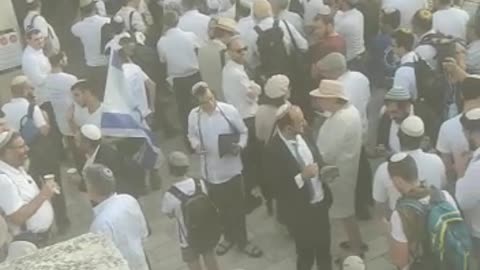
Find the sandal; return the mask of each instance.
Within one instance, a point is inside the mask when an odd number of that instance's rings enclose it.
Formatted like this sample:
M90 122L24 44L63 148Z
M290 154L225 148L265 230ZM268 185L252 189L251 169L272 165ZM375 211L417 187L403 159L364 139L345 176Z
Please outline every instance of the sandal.
M233 247L234 243L230 241L224 240L217 245L216 249L216 253L218 256L222 256L224 255Z
M340 248L347 250L350 250L351 248L349 241L344 241L339 244ZM363 243L362 244L361 248L362 252L364 252L368 251L369 248L367 244Z
M246 243L248 244L241 249L243 253L244 253L250 257L253 258L258 258L262 256L263 255L263 251L257 246L251 243Z

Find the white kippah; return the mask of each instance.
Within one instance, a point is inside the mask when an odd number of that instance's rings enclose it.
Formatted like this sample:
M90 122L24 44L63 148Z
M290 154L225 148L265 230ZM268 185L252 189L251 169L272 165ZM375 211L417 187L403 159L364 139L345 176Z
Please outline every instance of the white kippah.
M90 124L86 124L81 127L81 131L82 135L91 140L92 140L96 141L101 139L102 137L101 131L96 125Z
M399 153L397 153L391 156L390 161L393 162L399 162L405 159L408 155L407 153L401 152Z
M420 137L424 135L424 124L421 118L417 116L412 115L403 120L400 127L401 131L405 134L412 137Z
M192 91L191 89L192 95L196 95L196 93L198 89L203 87L204 88L208 88L208 84L206 82L202 81L198 82L192 86Z
M477 109L473 109L467 112L466 113L465 115L468 120L480 120L480 108L475 108Z

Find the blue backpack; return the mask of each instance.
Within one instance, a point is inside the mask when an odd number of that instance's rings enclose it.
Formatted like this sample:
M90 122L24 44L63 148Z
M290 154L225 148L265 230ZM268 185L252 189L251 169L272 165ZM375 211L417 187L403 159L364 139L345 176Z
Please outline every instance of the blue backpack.
M41 135L40 130L35 124L34 117L33 119L34 110L36 105L32 103L28 106L27 114L21 118L20 123L20 129L19 131L26 144L30 146L36 142L40 137Z
M414 259L410 269L435 270L467 270L471 269L470 260L472 248L472 241L469 231L459 210L458 210L446 200L445 195L442 191L436 188L432 187L430 193L430 200L429 204L423 204L418 199L414 198L403 197L397 202L396 209L400 215L408 239L409 234L408 231L413 231L407 227L415 223L405 220L405 212L409 211L421 221L417 223L424 228L412 228L416 233L409 235L415 237L418 244L416 254L412 254ZM418 254L418 247L421 245L422 254Z

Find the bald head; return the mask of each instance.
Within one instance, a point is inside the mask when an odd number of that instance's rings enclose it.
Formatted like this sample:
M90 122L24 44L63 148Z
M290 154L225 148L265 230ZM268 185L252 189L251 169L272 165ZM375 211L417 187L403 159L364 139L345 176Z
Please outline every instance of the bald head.
M319 70L320 74L328 79L335 80L342 75L347 72L347 64L344 55L337 53L331 53L326 56L317 62L317 67Z

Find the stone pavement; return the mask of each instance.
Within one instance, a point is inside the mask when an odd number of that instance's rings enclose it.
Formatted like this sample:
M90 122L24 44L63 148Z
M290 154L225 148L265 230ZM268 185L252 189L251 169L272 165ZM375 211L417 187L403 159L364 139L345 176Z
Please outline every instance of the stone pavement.
M274 218L267 215L265 207L260 207L247 217L249 238L264 250L265 254L261 259L251 259L234 249L224 256L219 258L220 265L222 270L233 270L238 268L248 270L295 270L295 251L292 238L290 239L284 227L278 224ZM163 179L163 190L153 192L139 200L142 205L153 232L150 238L146 241L145 246L152 264L153 270L187 270L186 266L181 260L174 220L170 220L160 212L163 193L171 184L165 168L160 171ZM64 191L67 195L67 206L72 223L72 227L66 235L57 238L57 242L86 232L92 219L92 213L90 205L84 194L79 193L76 188L79 178L78 176L64 176ZM365 255L369 270L388 270L395 268L389 264L386 254L387 250L387 237L382 234L382 226L374 221L361 222L361 233L371 250ZM369 112L369 119L377 119L383 95L382 91L374 91ZM172 139L160 139L164 153L168 153L174 150L184 150L181 138L177 137ZM337 243L346 239L345 235L340 224L332 221L332 243ZM199 168L199 161L197 156L192 156L192 165L191 175L198 176ZM348 255L332 245L332 252L335 258ZM376 121L371 121L370 131L376 130ZM370 141L374 139L373 132L370 137Z

